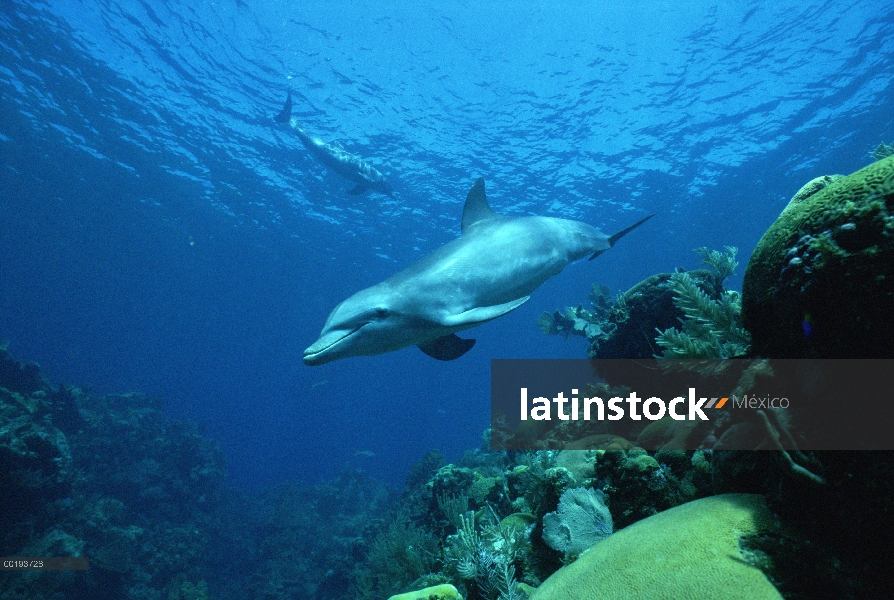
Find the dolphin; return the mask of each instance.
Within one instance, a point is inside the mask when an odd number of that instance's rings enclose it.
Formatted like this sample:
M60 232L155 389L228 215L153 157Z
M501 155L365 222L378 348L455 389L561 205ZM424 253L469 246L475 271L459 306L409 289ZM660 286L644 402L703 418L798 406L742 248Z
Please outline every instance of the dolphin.
M392 187L385 179L383 174L362 159L333 144L328 144L304 131L299 125L296 119L291 116L292 106L292 97L289 89L283 110L273 119L279 123L287 123L297 135L309 152L320 162L341 176L357 184L348 193L354 195L359 195L371 190L392 196Z
M318 340L304 351L304 363L313 366L352 356L381 354L414 345L433 358L446 361L458 358L471 349L476 340L459 338L456 332L471 328L506 314L524 304L535 289L570 263L590 254L591 260L614 245L619 239L649 219L653 214L610 237L584 222L546 217L510 217L498 215L488 205L483 178L478 178L468 194L463 211L461 235L392 277L358 292L335 307L327 319Z

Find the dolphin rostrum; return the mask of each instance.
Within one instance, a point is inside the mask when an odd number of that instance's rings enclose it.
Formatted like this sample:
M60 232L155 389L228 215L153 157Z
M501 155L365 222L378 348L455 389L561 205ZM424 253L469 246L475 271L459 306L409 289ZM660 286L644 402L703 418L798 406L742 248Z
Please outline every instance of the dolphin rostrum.
M351 356L380 354L415 345L428 355L440 360L453 360L465 354L475 343L475 339L461 339L456 332L474 327L508 313L526 302L532 292L553 275L560 273L566 265L589 254L591 259L610 248L622 237L654 215L652 215L609 237L586 223L549 217L507 217L496 214L488 205L483 179L479 178L468 193L463 212L461 236L388 279L358 292L335 307L326 321L318 340L304 351L304 363L313 366Z
M354 195L359 195L371 190L386 194L390 196L392 192L391 186L385 179L384 175L359 157L350 153L335 145L328 144L304 131L299 125L297 120L291 116L292 106L291 92L289 90L283 110L273 119L279 123L287 123L297 135L309 152L320 162L341 176L357 184L348 193Z

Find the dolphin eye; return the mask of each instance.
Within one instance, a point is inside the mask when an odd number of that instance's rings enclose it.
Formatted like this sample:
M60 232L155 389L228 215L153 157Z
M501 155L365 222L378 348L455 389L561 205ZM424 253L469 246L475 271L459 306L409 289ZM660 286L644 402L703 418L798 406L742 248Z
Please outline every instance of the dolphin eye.
M375 309L375 314L377 318L383 319L389 316L389 310L383 307L380 307Z

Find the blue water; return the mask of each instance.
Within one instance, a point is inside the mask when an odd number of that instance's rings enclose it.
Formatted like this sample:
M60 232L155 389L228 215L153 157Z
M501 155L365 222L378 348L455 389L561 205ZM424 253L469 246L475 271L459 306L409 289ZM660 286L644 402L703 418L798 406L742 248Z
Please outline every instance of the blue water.
M883 1L841 2L618 2L246 2L4 0L0 6L0 334L18 357L37 361L50 379L104 392L141 390L163 399L170 416L199 422L224 448L233 485L253 487L297 477L315 481L350 464L399 485L409 467L433 447L451 458L478 445L489 418L489 359L584 356L584 340L542 336L534 322L541 312L580 303L594 280L621 291L653 273L698 265L694 247L739 246L742 262L734 288L758 239L800 185L819 175L851 172L867 164L873 146L894 140L894 9ZM353 358L314 368L302 365L301 352L315 340L330 309L358 289L377 282L456 236L465 193L478 176L484 176L493 208L510 215L538 214L584 220L611 234L653 211L659 215L592 263L573 264L513 313L473 331L477 346L457 362L438 363L413 348L372 358ZM387 176L395 195L348 196L349 183L319 166L288 131L272 123L291 87L296 116L309 131L364 157Z

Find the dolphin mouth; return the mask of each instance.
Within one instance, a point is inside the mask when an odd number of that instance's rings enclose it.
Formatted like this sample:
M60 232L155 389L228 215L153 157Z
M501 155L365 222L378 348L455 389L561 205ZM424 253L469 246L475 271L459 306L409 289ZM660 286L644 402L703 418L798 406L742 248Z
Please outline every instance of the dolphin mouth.
M328 351L343 341L355 334L366 325L361 325L337 337L336 339L329 341L334 331L324 335L316 342L305 350L303 354L303 361L306 365L315 366L329 362L336 359L336 357L329 357L325 356ZM319 347L322 342L325 346Z

